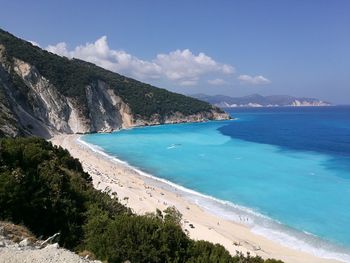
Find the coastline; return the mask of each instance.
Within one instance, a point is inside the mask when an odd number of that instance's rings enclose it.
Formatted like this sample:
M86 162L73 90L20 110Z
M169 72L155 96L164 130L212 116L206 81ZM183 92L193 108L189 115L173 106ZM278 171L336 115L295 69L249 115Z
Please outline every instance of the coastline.
M183 217L182 225L184 230L192 239L201 239L216 243L221 243L232 255L239 251L244 253L249 252L253 255L258 255L264 258L273 258L280 259L287 263L290 262L341 262L336 260L320 258L308 253L286 247L253 232L248 226L224 219L209 212L184 197L174 186L172 190L162 184L162 179L158 180L141 172L136 170L125 162L117 160L101 152L93 150L88 144L79 141L80 135L59 135L49 140L55 145L61 146L69 151L72 156L80 160L85 171L92 175L94 187L102 191L109 190L117 193L120 202L131 208L136 214L144 214L150 212L155 212L157 208L163 210L170 206L174 206L182 213ZM193 224L194 228L190 228L190 224Z

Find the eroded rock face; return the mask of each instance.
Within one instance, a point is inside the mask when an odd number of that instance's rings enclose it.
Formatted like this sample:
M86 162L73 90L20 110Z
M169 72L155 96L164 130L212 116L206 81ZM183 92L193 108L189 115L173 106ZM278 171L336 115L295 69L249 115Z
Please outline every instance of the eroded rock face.
M25 133L33 134L45 137L50 137L56 134L67 133L109 132L124 127L129 127L133 125L133 120L130 109L114 92L107 84L102 81L86 86L86 97L88 104L89 117L85 116L78 102L72 98L68 98L58 92L56 87L54 86L37 71L36 68L21 60L15 59L13 63L13 68L7 70L4 65L1 65L2 79L9 79L11 73L17 74L21 79L27 88L26 92L20 92L9 82L7 83L3 82L3 91L6 98L3 102L8 102L5 106L0 103L1 112L11 117L12 110L16 114L15 122L18 121L24 128ZM10 125L4 125L1 129L5 133L11 136L18 135L16 128L11 128Z
M230 117L226 114L228 113L223 113L212 111L208 111L210 112L201 112L196 114L188 115L184 115L180 112L176 112L169 116L163 117L157 114L152 115L150 119L147 120L143 119L136 119L133 126L145 126L149 125L168 124L183 123L196 122L200 122L212 120L226 120Z
M186 116L178 111L164 117L157 114L147 117L134 116L130 108L114 91L108 84L101 80L91 83L85 87L85 94L81 94L87 103L84 109L76 99L67 97L60 93L58 89L33 66L17 58L7 59L4 46L0 45L0 135L3 134L11 136L30 134L48 138L56 134L85 133L96 132L110 132L114 130L136 126L149 125L153 125L165 123L196 122L210 120L214 119L218 120L230 118L227 114L216 110L208 111Z
M97 84L90 85L86 87L86 96L88 104L90 115L90 128L89 132L110 132L119 129L123 127L128 127L133 126L133 119L130 108L124 103L120 97L116 96L114 92L106 83L102 81L98 81Z
M73 132L68 123L71 109L70 108L65 97L58 93L56 88L46 79L33 67L27 63L17 59L14 60L14 70L29 88L27 95L33 113L36 118L44 122L44 124L48 126L49 130L53 132L68 133Z

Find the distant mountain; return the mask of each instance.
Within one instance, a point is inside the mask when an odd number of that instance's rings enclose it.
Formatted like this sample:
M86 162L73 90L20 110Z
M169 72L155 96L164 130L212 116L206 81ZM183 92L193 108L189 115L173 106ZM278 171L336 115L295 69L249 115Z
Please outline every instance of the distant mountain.
M192 97L205 101L214 105L218 107L226 108L241 107L271 107L294 106L330 106L331 103L317 99L313 98L296 97L285 95L278 95L264 96L257 94L253 94L248 96L238 97L233 97L222 95L213 95L213 96L202 94L193 94Z

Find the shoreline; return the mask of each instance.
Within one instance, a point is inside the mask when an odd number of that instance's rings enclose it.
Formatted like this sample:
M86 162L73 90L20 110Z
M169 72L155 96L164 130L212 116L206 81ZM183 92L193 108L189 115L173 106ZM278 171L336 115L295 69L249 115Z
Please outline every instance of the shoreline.
M117 159L91 146L87 143L79 139L82 135L59 135L54 137L50 140L54 145L61 146L69 151L72 156L80 160L84 170L90 174L95 188L104 191L116 192L121 203L129 207L137 214L143 214L156 211L157 208L162 211L170 206L174 206L180 211L183 216L182 225L184 230L193 239L201 239L221 244L233 255L238 251L245 254L248 252L252 255L258 255L265 259L270 258L280 259L287 263L290 262L317 262L321 263L326 262L342 262L332 259L320 258L309 253L287 247L254 232L246 225L229 220L223 218L198 205L192 200L183 195L181 187L175 184L142 172L131 166L126 162Z

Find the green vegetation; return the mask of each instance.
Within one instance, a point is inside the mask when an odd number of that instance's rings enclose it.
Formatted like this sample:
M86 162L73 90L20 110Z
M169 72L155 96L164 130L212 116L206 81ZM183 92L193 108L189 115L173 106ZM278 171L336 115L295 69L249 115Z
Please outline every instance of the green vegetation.
M86 213L92 205L100 207L111 215L127 212L127 209L115 200L111 200L108 195L94 190L91 185L89 175L83 172L79 161L70 157L67 151L60 148L55 148L43 139L35 138L26 139L21 138L13 140L1 140L0 171L0 203L1 219L23 224L33 231L37 236L48 236L61 231L60 244L71 249L79 244L83 236L82 226L86 220Z
M170 92L164 89L157 88L152 86L101 68L93 64L76 59L70 59L53 54L16 37L7 32L0 29L0 44L5 46L7 56L12 59L17 58L35 66L42 75L55 85L59 92L66 96L78 99L87 117L88 115L88 110L85 92L86 85L96 85L100 79L110 85L114 90L130 107L134 115L145 118L149 118L153 114L158 114L163 117L177 111L187 115L210 110L214 107L205 102L182 95Z
M282 261L270 260L265 261L259 257L244 256L240 254L232 257L223 246L203 241L193 241L183 232L180 225L181 215L173 206L162 212L158 210L153 214L138 216L131 213L129 209L119 203L117 199L112 199L108 194L95 190L92 185L90 176L82 170L82 166L77 159L72 158L67 151L61 148L53 147L50 143L38 138L18 138L14 139L4 138L0 140L0 219L24 225L35 235L45 238L60 231L60 245L75 250L84 254L93 254L97 258L111 263L129 260L134 263L143 262L184 262L199 263L203 262L262 263L277 263Z

